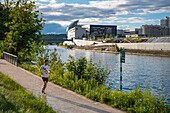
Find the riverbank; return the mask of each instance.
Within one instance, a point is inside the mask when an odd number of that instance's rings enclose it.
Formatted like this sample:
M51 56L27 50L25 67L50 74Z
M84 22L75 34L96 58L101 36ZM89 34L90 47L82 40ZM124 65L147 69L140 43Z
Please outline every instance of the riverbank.
M153 56L168 57L170 57L170 50L150 50L134 49L124 49L126 50L126 54L133 54L140 55ZM112 53L120 53L116 51L118 50L116 50L114 45L108 45L98 46L90 45L88 46L73 46L73 49L77 49L88 50L99 52Z
M170 57L170 43L166 42L168 43L106 43L94 41L91 41L83 40L76 39L74 40L73 41L75 45L74 47L72 44L70 49L74 48L75 49L80 49L96 51L101 52L105 52L116 53L114 52L118 53L118 49L115 49L115 45L119 48L124 48L126 50L127 54L136 54L141 55L158 56L163 56Z
M100 87L95 88L95 84L94 80L89 79L89 75L93 76L96 72L93 72L92 66L95 66L95 70L101 74L97 74L95 75L99 75L103 74L100 72L104 69L99 69L94 65L86 62L85 58L84 60L79 59L77 60L68 60L66 67L65 66L61 66L59 62L55 62L58 63L49 67L51 67L51 73L49 76L49 80L56 84L58 84L68 89L78 93L98 102L100 102L108 104L113 107L115 107L126 111L133 112L137 111L142 113L142 111L145 112L161 112L164 108L163 101L156 97L151 95L151 93L144 92L138 89L129 91L130 92L119 92L118 90L110 91L109 89ZM27 66L30 71L34 73L35 73L39 72L39 68L34 66L33 67L29 66ZM28 82L29 80L23 74L17 71L19 73L16 75L21 74ZM58 91L54 92L56 90L52 90L55 95L60 95ZM78 77L81 79L76 78L80 75L76 75L79 74L85 79L82 79L82 77ZM74 70L72 71L67 72L68 68L69 69ZM79 65L83 63L83 64L86 63L89 65ZM66 69L65 72L61 70ZM38 82L32 81L36 84ZM71 68L74 68L75 66L76 70ZM81 68L76 68L76 67L80 67ZM4 69L5 68L0 68L0 69ZM85 78L86 79L88 80L86 82ZM146 106L146 102L147 104L147 109ZM164 111L166 112L168 113L168 111ZM167 67L166 65L163 66ZM55 56L54 53L53 56ZM161 110L161 111L158 110L162 109ZM83 67L85 66L86 68ZM23 78L22 81L23 83ZM36 86L38 85L33 85ZM52 62L54 61L55 59Z
M84 58L77 59L79 60L69 59L66 63L66 64L65 68L63 68L63 66L58 66L58 64L53 65L55 66L49 66L53 68L51 68L51 73L53 73L49 75L49 80L55 84L60 85L60 86L69 90L74 91L74 92L82 95L86 98L88 98L97 102L103 103L108 105L114 108L116 108L129 112L138 112L142 113L149 112L153 112L168 113L169 111L170 110L168 106L166 106L161 98L153 96L152 93L145 89L145 91L141 91L139 87L135 89L128 92L123 92L116 90L109 90L109 88L104 86L105 85L99 85L99 83L96 84L96 80L90 77L97 77L97 81L98 79L98 75L100 75L103 73L103 69L95 66L96 65L89 62L87 62ZM39 68L28 66L27 71L28 70L34 73L38 72ZM67 70L65 73L61 72L62 68ZM74 70L76 72L74 72L70 70ZM74 68L76 68L77 67L76 71ZM92 71L97 71L97 74L96 72Z

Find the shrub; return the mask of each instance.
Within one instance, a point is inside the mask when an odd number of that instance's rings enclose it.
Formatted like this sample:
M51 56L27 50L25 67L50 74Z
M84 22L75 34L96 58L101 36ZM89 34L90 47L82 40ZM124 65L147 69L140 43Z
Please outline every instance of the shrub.
M120 50L117 44L115 44L115 52L120 52Z
M154 98L150 92L146 90L142 92L139 88L136 88L136 89L129 92L121 92L117 90L111 91L107 86L106 88L105 83L107 76L107 75L111 72L106 69L102 68L100 63L98 64L93 64L91 58L88 62L85 57L81 57L77 60L76 60L71 56L69 56L69 58L65 65L61 62L60 57L56 52L55 54L56 51L50 55L51 63L50 62L51 67L50 80L54 83L80 94L86 96L86 97L99 102L105 103L113 107L121 109L129 112L136 113L134 112L147 113L147 112L154 113L168 113L170 112L170 108L164 105L163 101L160 99ZM36 71L36 69L28 69L31 71ZM34 68L36 67L32 67L30 68Z
M63 46L63 43L59 43L58 46Z

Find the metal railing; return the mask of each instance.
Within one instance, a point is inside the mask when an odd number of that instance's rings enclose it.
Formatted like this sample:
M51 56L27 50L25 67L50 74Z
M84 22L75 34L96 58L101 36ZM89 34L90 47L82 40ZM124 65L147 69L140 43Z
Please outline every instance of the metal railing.
M4 59L12 64L17 66L17 56L6 52L3 52L3 57Z

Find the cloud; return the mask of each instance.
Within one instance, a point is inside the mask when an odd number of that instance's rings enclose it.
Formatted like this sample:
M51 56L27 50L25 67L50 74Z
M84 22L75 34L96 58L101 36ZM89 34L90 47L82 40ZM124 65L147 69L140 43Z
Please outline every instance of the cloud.
M46 24L52 24L52 23L62 26L60 27L65 27L69 25L72 21L76 20L80 20L81 25L82 24L108 24L126 26L130 26L130 24L138 23L142 24L151 23L156 23L154 22L158 20L150 19L145 19L143 16L150 14L157 13L170 13L170 2L166 0L158 0L154 1L142 0L86 0L90 2L86 3L65 3L58 2L57 0L36 0L39 7L39 10L43 13L44 17L46 20ZM124 25L121 24L126 24Z
M169 9L170 9L169 5L170 7L170 1L164 0L149 0L151 1L145 0L123 0L126 2L123 4L121 4L117 6L121 9L119 10L125 10L129 11L138 9L139 10L144 10L142 11L146 13L144 14L150 13L154 13L152 12L157 13L161 13L158 11L162 10L162 12L170 12Z

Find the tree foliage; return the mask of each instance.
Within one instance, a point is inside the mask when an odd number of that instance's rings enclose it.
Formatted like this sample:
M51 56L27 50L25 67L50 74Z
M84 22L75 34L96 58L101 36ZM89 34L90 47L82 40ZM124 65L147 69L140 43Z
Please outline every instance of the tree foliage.
M40 43L41 33L41 31L43 27L43 19L41 14L37 9L37 8L34 1L33 3L31 0L24 0L10 1L5 1L3 5L2 3L0 9L3 13L0 15L5 15L5 18L0 18L1 19L3 23L0 24L3 28L7 28L3 30L0 29L3 35L5 35L5 38L1 38L4 40L5 50L6 51L11 53L17 55L20 62L28 61L32 60L36 57L36 53L39 48L38 44ZM6 4L6 8L5 6Z
M0 40L4 40L5 38L5 32L6 32L10 30L5 26L5 23L9 21L9 10L8 5L4 4L3 5L0 1Z

